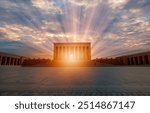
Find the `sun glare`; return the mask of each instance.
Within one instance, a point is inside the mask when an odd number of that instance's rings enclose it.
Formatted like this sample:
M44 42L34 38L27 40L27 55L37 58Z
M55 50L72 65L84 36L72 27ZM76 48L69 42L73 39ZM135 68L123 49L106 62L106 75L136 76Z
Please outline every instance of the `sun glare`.
M73 54L70 54L69 57L69 62L76 62L77 58L76 60Z

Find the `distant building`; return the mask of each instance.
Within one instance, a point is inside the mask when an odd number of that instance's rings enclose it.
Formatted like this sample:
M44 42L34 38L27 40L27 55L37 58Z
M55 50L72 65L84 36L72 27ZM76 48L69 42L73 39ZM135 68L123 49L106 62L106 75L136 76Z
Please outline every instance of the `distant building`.
M132 55L121 56L116 58L117 62L117 64L124 65L146 65L150 64L150 52L142 52L144 53L130 54Z
M127 55L114 58L101 58L93 59L92 62L92 66L94 63L94 66L110 65L118 65L122 66L129 65L150 65L150 52L142 52L144 53L139 53Z
M91 59L91 43L54 43L54 61L61 62L78 61L90 61Z
M25 59L25 57L11 54L0 52L0 65L17 65L15 66L20 65L22 64L24 59Z

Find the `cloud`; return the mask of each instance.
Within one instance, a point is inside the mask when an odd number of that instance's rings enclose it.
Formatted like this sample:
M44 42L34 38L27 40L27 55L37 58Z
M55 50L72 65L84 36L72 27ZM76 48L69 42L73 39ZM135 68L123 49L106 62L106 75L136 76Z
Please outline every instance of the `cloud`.
M2 27L0 27L0 32L4 34L4 39L10 41L19 41L24 43L41 44L46 42L47 36L47 32L43 32L39 30L37 30L33 28L26 26L13 24L11 25L6 25Z
M43 25L41 27L42 30L45 30L55 32L60 32L61 30L61 26L59 22L51 21L43 21Z
M126 4L127 4L129 0L108 0L108 3L112 9L122 9L125 5Z
M7 25L0 27L0 32L2 35L3 36L3 40L10 41L15 41L22 42L28 44L28 43L31 44L39 46L43 46L42 45L47 43L47 41L51 40L52 42L65 40L66 39L71 39L73 41L79 41L83 40L80 38L84 36L79 34L65 33L65 34L60 32L56 33L52 33L46 30L48 30L49 29L47 25L51 25L55 26L56 23L52 23L53 22L49 23L46 23L46 25L40 27L44 30L37 29L27 26L12 24L11 25ZM86 36L86 40L91 40L91 36ZM52 30L54 29L53 27ZM56 26L57 28L57 25Z
M83 6L88 8L89 7L94 7L98 5L101 1L102 0L70 0L70 2L80 6Z
M121 54L125 52L146 50L150 49L149 39L150 33L150 18L149 7L150 3L149 0L139 0L141 1L133 0L18 0L0 0L0 41L5 41L12 42L18 42L18 46L9 44L10 45L5 46L1 44L0 46L5 50L8 48L16 46L15 51L20 51L19 45L23 44L41 51L50 53L52 54L53 46L53 42L70 42L77 41L81 42L83 41L87 41L92 43L92 53L93 58L98 57L104 57L111 56L115 54ZM36 51L35 55L42 55L42 52L38 54Z
M61 14L64 12L57 6L56 6L52 0L32 0L32 2L33 6L47 12L47 13L54 14Z
M17 7L17 4L12 2L8 0L1 0L0 3L0 7L2 8L9 9Z

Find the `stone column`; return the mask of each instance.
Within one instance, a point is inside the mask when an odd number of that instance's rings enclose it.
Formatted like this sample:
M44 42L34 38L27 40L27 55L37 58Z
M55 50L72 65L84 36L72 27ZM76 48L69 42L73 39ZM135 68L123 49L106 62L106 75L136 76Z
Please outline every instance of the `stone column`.
M131 58L129 56L129 65L132 65Z
M85 49L83 45L83 60L85 60Z
M88 49L88 60L91 59L91 50L89 46Z
M80 46L80 55L79 56L81 57L79 57L81 61L82 57L82 46Z
M18 58L18 65L20 65L20 58Z
M78 60L82 59L81 58L81 47L79 45L78 50Z
M69 61L70 58L70 46L68 46L68 52L67 57Z
M68 46L68 52L67 57L69 61L70 59L70 46Z
M84 53L86 61L88 60L87 53L87 48L86 45L84 51L85 49L85 53Z
M64 58L65 61L66 59L66 46L64 46L64 52L63 50L64 54L63 52Z
M14 57L13 61L13 65L17 64L16 63L16 59Z
M140 61L139 56L137 56L138 64L139 65L140 65Z
M150 63L150 55L149 53L148 57L149 65Z
M87 62L87 50L85 45L84 49L84 53L85 59Z
M82 59L85 60L84 57L84 46L82 46Z
M10 65L12 65L12 62L13 58L11 57Z
M83 46L83 59L86 60L85 50L85 46Z
M63 54L63 46L61 46L61 60L62 62L64 57Z
M139 64L141 65L143 61L142 60L141 56L139 56Z
M127 57L126 56L127 60L127 65L130 65L130 59Z
M59 50L59 47L57 45L56 54L56 60L58 60L59 52L58 54Z
M82 47L80 45L79 52L80 50L79 58L81 61L82 55Z
M129 60L130 58L130 65L132 65L132 58L130 56Z
M81 51L80 50L80 46L78 46L78 60L80 60Z
M129 58L125 57L126 61L126 65L128 65L128 59Z
M150 65L150 54L148 54L148 61Z
M66 60L66 46L64 46L63 49L63 58L64 56L63 60Z
M64 61L64 46L62 46L61 53L61 60Z
M62 55L61 60L64 61L64 46L62 46L61 55L61 57Z
M136 65L136 60L134 56L133 59L133 64Z
M16 63L16 65L19 65L19 58L17 58Z
M16 65L18 65L19 59L17 57Z
M6 65L7 61L7 57L4 57L4 65Z
M9 59L9 57L6 57L6 65L8 65Z
M24 58L20 57L19 64L20 66L23 62L23 59Z
M87 54L86 47L85 45L84 49L84 53L85 59L87 62L87 57L86 52Z
M121 58L119 56L118 61L119 65L121 65Z
M66 56L65 58L68 62L69 51L69 48L70 47L66 46L66 54L65 52Z
M88 60L88 54L87 56L88 50L87 52L87 47L85 47L85 52L86 60Z
M68 46L64 47L66 48L65 57L66 60L68 60Z
M85 60L84 55L84 46L82 46L82 59Z
M58 60L60 60L61 56L60 47L58 45Z
M59 49L57 45L56 48L57 48L56 51L56 62L58 60L59 52L58 54Z
M11 65L15 65L15 58L13 58L13 64Z
M73 54L73 58L75 61L75 46L72 47L73 51L72 49Z
M11 57L9 57L9 65L11 65Z
M76 60L78 60L78 46L76 46Z
M136 65L138 65L138 57L137 56L135 57Z
M58 48L59 47L55 46L55 49L54 54L55 52L54 57L55 59L53 60L57 60Z
M60 46L60 51L59 49L60 53L59 52L60 56L59 60L62 60L62 46Z
M77 56L76 51L76 46L74 46L74 59L77 60L76 54Z
M76 60L78 60L78 46L76 46Z
M89 54L88 45L86 48L86 52L87 60L89 59Z
M18 65L20 65L20 57L18 60Z
M79 47L77 45L76 50L76 59L79 60Z
M76 46L74 46L74 57L76 61L77 59L77 57Z
M15 65L17 65L17 58L15 58Z
M146 62L144 58L144 56L142 56L143 62L143 64L146 64Z
M54 60L56 60L56 46L54 46L54 55L53 53L54 57Z
M1 55L0 58L0 64L1 66L2 57Z
M127 65L128 63L127 62L127 58L125 57L123 57L123 65Z
M73 57L75 61L76 59L76 49L74 45L73 47Z
M18 65L18 58L16 58L16 65Z
M83 61L83 52L84 54L83 50L83 46L81 46L81 58Z

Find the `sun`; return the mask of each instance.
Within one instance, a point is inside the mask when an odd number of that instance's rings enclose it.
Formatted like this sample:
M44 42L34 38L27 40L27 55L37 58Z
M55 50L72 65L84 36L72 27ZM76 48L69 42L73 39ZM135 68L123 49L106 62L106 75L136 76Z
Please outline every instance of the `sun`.
M73 57L75 56L71 53L69 56L69 61L71 62L75 62L77 60Z

